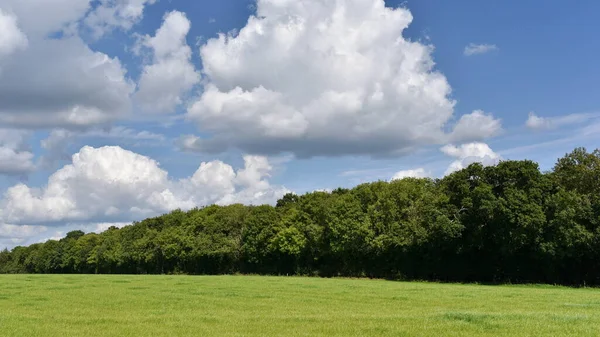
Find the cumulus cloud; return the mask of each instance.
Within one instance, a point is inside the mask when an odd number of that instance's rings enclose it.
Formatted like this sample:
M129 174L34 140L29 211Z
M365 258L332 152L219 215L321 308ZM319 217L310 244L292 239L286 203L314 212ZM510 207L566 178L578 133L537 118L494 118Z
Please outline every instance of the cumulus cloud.
M479 44L471 43L465 47L464 52L463 52L465 56L470 56L474 55L483 54L490 52L499 50L499 48L494 44Z
M0 34L0 57L10 54L17 50L26 48L28 44L28 40L26 36L19 28L17 22L17 18L13 15L9 13L4 11L0 7L0 30L3 34Z
M222 35L206 42L200 49L207 82L203 92L188 110L188 118L198 123L204 137L186 138L184 144L191 150L220 152L232 146L253 153L271 154L281 152L292 152L301 157L350 154L391 155L404 153L420 145L444 143L449 136L442 131L453 114L454 101L450 96L452 90L444 75L434 69L431 46L408 40L401 35L413 19L408 9L386 7L382 0L298 1L258 0L257 12L237 34Z
M13 149L6 147L0 146L0 174L6 174L10 175L15 174L21 174L28 173L34 170L35 166L32 161L34 155L30 152L25 151L23 152L19 152Z
M6 248L11 248L17 245L25 244L27 242L32 238L45 232L49 229L45 226L16 225L0 223L0 249Z
M407 170L403 170L396 173L394 175L391 180L400 180L406 178L426 178L431 176L431 173L427 171L423 168L419 168L417 169Z
M145 6L154 4L157 0L99 0L99 5L94 8L87 16L84 21L87 27L91 28L95 36L100 37L115 28L126 30L131 29L133 25L141 20Z
M137 100L146 111L164 113L172 112L176 106L182 103L182 95L186 94L190 89L200 81L200 76L191 61L192 50L185 41L190 28L190 22L183 12L174 11L166 14L164 18L164 22L153 37L146 36L142 39L141 46L151 49L153 56L153 63L145 66L139 82L139 90L136 94Z
M154 215L178 208L187 209L203 205L240 203L253 204L272 203L288 191L283 187L271 185L267 179L272 169L266 157L244 156L245 166L236 171L231 166L219 161L203 163L191 177L178 180L170 179L167 172L160 168L157 162L149 158L118 147L93 148L86 146L72 157L72 163L63 167L49 177L47 185L43 188L32 188L23 184L16 185L8 189L0 203L0 222L16 224L44 224L62 222L91 222L106 221L111 222L126 221Z
M487 144L476 142L460 145L462 146L448 145L441 148L441 150L444 154L457 159L451 163L444 175L446 175L465 168L471 164L476 163L480 163L485 166L489 166L496 165L502 158L490 148Z
M35 235L46 231L48 227L42 226L32 226L24 225L20 226L8 224L4 224L0 223L0 238L11 238L11 239L15 238L17 239L30 237Z
M0 123L17 127L34 128L68 127L73 128L82 128L109 123L128 114L130 107L129 95L133 90L133 84L125 78L125 72L118 59L111 58L102 53L93 51L77 37L57 40L42 40L30 45L27 51L13 55L13 57L0 63L6 65L0 77Z
M61 32L71 34L82 28L90 29L95 37L100 37L114 29L128 30L142 18L145 7L156 2L155 0L28 0L0 0L0 6L15 13L20 21L26 34L39 38L46 38L50 33Z
M46 38L51 33L62 31L70 25L83 18L90 8L91 0L55 0L51 1L45 0L0 0L0 7L15 14L18 19L19 24L25 34L34 40Z
M525 124L527 128L538 131L542 131L560 128L561 127L570 125L581 124L596 118L600 117L600 114L596 113L577 113L554 117L541 117L537 115L533 112L530 112L527 120Z
M131 141L137 142L140 141L146 141L150 143L162 143L166 139L164 135L151 132L145 130L141 131L122 126L114 126L107 128L98 128L81 131L73 131L62 129L55 129L51 131L47 138L41 140L40 145L46 151L43 156L41 161L43 166L47 168L52 168L56 162L70 159L71 157L68 153L68 145L72 144L76 141L84 139L109 139L127 143Z
M35 165L33 162L34 154L27 148L27 140L30 136L30 132L21 130L7 129L0 129L0 175L17 175L29 173L35 169Z
M144 7L155 0L58 0L54 1L38 0L0 0L0 27L2 31L0 46L0 54L8 54L0 59L0 124L21 128L42 129L60 128L75 129L109 124L126 116L131 109L131 97L135 88L134 83L126 77L126 71L118 59L92 49L78 36L83 26L104 32L116 27L127 29L142 17Z
M461 117L455 126L450 137L450 142L468 142L477 141L496 136L502 132L502 128L501 121L493 117L493 115L480 110L476 110L470 114L466 114Z

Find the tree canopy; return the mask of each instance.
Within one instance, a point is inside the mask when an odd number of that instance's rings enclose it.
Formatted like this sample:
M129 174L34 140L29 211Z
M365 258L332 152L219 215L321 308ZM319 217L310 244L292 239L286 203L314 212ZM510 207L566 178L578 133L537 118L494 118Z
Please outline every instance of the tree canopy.
M351 276L469 282L536 282L575 285L599 285L600 279L600 151L587 152L585 148L578 148L557 161L552 171L543 173L533 161L504 161L495 166L471 165L442 179L410 178L388 182L380 181L328 192L315 192L302 195L286 194L273 206L209 206L184 212L179 210L118 229L113 227L100 234L72 231L65 238L0 252L0 273L55 273L212 274L243 273L333 276Z

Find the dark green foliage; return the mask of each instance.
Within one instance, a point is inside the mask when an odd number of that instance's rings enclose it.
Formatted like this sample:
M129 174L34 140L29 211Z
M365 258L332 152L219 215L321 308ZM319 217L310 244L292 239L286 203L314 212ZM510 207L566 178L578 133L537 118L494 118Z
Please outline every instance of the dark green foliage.
M0 273L30 273L227 274L231 273L292 274L329 276L356 276L474 282L533 282L600 285L600 150L589 153L580 147L559 160L551 173L541 173L536 163L529 161L505 161L494 167L486 167L476 164L438 180L409 178L390 182L377 182L360 185L352 189L337 189L330 193L316 192L303 195L287 194L274 206L210 206L185 212L178 210L162 216L141 221L121 229L111 228L101 234L85 234L80 231L69 232L63 239L0 252Z

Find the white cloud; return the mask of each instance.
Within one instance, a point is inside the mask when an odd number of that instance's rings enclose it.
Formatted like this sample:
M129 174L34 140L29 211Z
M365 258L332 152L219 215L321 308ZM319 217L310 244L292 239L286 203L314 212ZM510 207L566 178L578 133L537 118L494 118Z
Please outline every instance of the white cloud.
M119 28L125 30L131 29L133 25L141 20L145 6L154 4L157 0L99 0L99 5L91 12L87 16L84 21L87 26L92 29L95 36L99 37L105 34L115 28Z
M400 180L406 178L424 178L431 177L431 173L427 171L423 168L417 168L419 169L406 170L400 171L396 173L395 173L391 180Z
M35 169L35 165L33 162L34 154L27 148L26 141L30 136L30 132L21 130L7 129L0 129L0 175L4 174L11 175L16 175L29 173Z
M499 119L495 119L492 114L487 114L483 111L477 110L469 114L463 115L459 120L455 126L450 137L451 142L467 142L478 141L499 135L502 131L501 121Z
M474 163L480 163L485 166L489 166L496 165L502 158L496 153L485 143L479 143L474 143L462 144L461 146L447 145L441 148L441 151L448 156L456 158L455 162L452 162L444 174L446 175L462 169Z
M19 152L14 149L9 148L5 147L0 147L0 174L21 174L28 173L34 170L35 166L32 161L33 157L34 157L32 153L27 151Z
M554 117L541 117L537 115L533 112L530 112L527 120L525 124L529 129L542 131L545 130L557 129L558 128L569 125L581 124L590 120L600 117L600 114L596 113L577 113Z
M0 146L8 147L15 149L24 149L26 146L27 137L28 139L31 135L31 132L25 130L11 129L0 128Z
M47 231L47 227L43 226L36 226L22 225L22 226L7 224L0 223L0 238L18 239L27 238L38 234Z
M133 90L133 84L125 78L125 72L118 59L111 58L102 53L93 51L77 37L72 38L35 41L26 51L14 54L0 63L3 69L0 84L0 123L16 127L35 128L50 128L54 127L83 128L101 124L107 124L126 115L130 109L130 95Z
M111 215L121 211L115 207L130 208L141 199L149 199L152 193L164 186L167 179L167 173L158 168L155 162L145 157L115 148L108 147L99 149L84 147L81 151L73 156L73 164L65 166L49 177L48 184L44 189L30 188L24 184L20 184L8 189L2 202L1 218L13 223L79 220L101 215Z
M479 44L471 43L465 47L464 51L464 55L469 56L488 53L489 52L496 51L500 49L494 44Z
M537 130L542 129L547 129L551 127L552 125L551 121L547 119L542 117L538 117L534 112L530 112L528 118L526 122L526 126L531 129Z
M46 232L48 228L44 226L16 225L0 223L0 249L8 248L11 249L17 245L22 245L27 243L33 238L41 234Z
M142 45L152 50L153 56L153 63L144 67L139 83L139 90L136 94L137 100L146 111L168 113L173 112L175 107L182 103L182 97L200 81L200 76L191 62L191 49L185 41L190 28L190 22L183 13L176 11L165 14L163 25L156 32L154 37L147 36L143 38Z
M0 7L15 14L24 33L34 40L46 38L49 34L63 30L83 17L90 8L91 0L54 0L50 1L46 0L0 0Z
M0 32L3 32L0 35L0 57L10 54L17 50L26 48L28 44L28 40L26 36L19 28L17 22L17 18L13 15L9 13L4 11L0 7Z
M113 127L98 129L93 129L82 131L73 131L62 129L56 129L52 130L47 138L40 141L40 146L47 151L42 158L42 167L51 168L58 161L71 159L66 147L77 140L93 138L96 139L112 139L122 141L139 141L162 142L166 141L164 135L146 131L139 131L122 126L113 126Z
M64 128L71 129L107 125L126 116L131 110L131 98L136 86L126 76L126 71L118 59L92 49L78 36L84 27L91 27L96 32L104 33L113 28L128 29L142 17L145 6L154 3L154 0L0 0L0 28L2 32L0 44L0 54L5 54L0 61L0 124L22 128L41 129Z
M207 83L202 94L188 110L188 118L198 123L206 138L186 138L184 143L191 149L205 151L221 151L233 146L248 152L268 154L291 151L300 157L353 154L386 155L404 153L418 146L443 143L447 137L443 130L453 114L454 101L450 98L451 88L444 76L435 70L431 55L432 47L403 38L402 33L412 21L412 15L407 9L386 7L383 0L296 1L258 0L257 15L251 17L237 35L222 35L209 41L200 48Z
M81 28L87 28L91 30L94 36L98 38L116 28L124 30L128 30L142 19L145 6L153 4L157 0L32 0L0 0L0 7L7 9L15 13L19 19L26 34L38 38L44 38L53 32L63 32L69 34L75 33Z
M272 169L265 157L245 156L245 167L236 171L230 166L219 161L203 163L192 177L176 181L169 178L167 172L160 168L157 162L147 157L116 147L91 148L86 146L73 156L73 163L65 166L50 176L47 185L43 188L31 188L23 184L16 185L8 189L0 203L0 222L19 224L35 224L65 222L93 222L106 221L111 222L128 221L158 214L178 208L187 209L201 205L241 203L252 204L273 203L289 190L279 186L271 186L267 179Z

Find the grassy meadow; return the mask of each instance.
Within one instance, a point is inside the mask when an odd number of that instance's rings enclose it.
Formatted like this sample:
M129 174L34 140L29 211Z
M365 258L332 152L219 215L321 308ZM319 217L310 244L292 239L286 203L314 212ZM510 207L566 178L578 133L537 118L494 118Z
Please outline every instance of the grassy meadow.
M397 282L373 280L231 276L208 277L178 276L0 275L0 336L86 336L350 336L600 336L600 290L541 286L492 286Z

